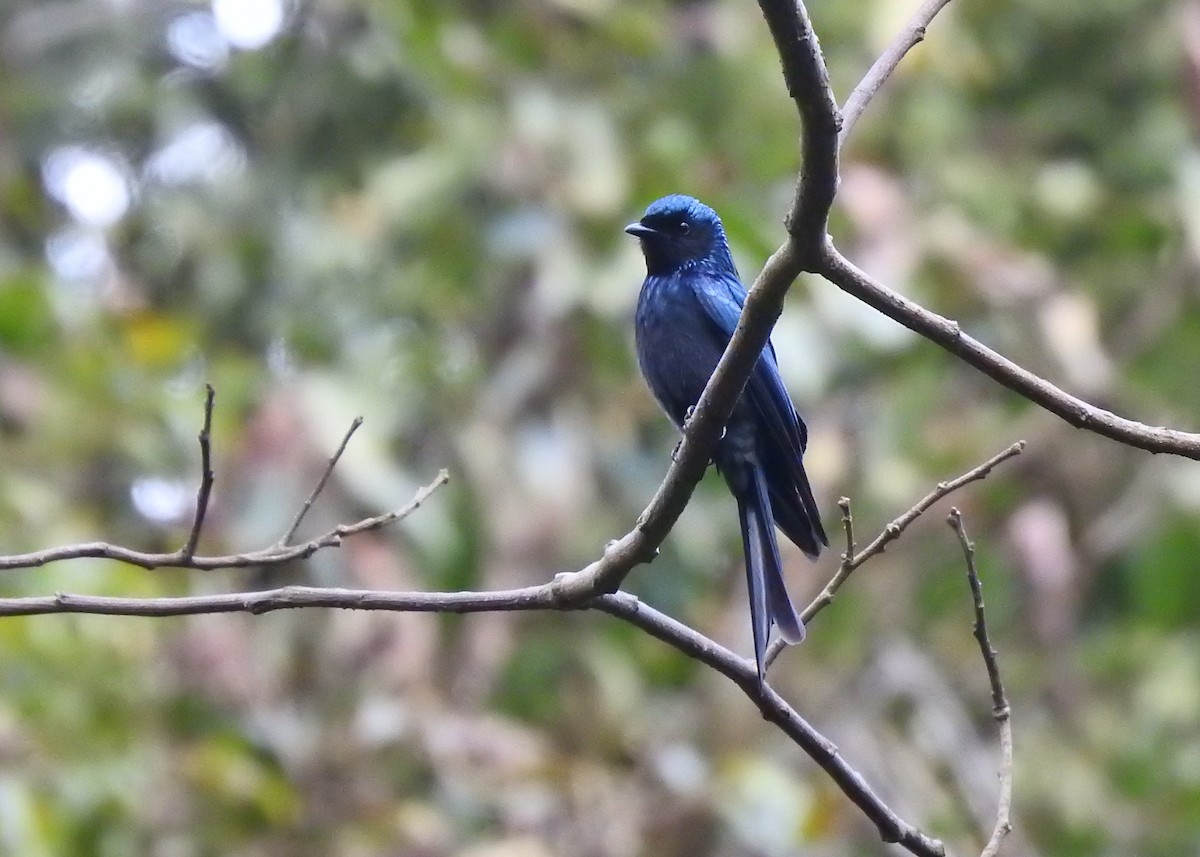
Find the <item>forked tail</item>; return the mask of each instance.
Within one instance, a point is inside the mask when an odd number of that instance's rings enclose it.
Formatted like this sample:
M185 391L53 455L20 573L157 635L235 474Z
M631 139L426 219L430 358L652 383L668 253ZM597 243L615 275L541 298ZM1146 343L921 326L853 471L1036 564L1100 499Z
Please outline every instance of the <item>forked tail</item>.
M755 462L745 462L739 466L741 473L730 482L743 490L735 491L743 540L755 654L760 682L765 678L765 657L772 621L780 630L781 637L790 644L800 642L804 637L804 627L792 604L785 587L767 483L761 468Z

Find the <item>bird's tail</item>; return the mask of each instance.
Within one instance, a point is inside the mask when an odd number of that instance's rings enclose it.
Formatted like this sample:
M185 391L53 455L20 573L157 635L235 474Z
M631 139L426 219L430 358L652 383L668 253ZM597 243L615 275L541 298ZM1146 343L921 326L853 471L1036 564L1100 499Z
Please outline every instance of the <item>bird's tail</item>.
M789 643L800 642L804 637L804 627L792 604L785 587L767 483L763 471L755 462L745 462L740 479L735 480L743 490L736 492L744 547L755 655L760 681L765 677L765 654L772 621L779 627L782 638Z

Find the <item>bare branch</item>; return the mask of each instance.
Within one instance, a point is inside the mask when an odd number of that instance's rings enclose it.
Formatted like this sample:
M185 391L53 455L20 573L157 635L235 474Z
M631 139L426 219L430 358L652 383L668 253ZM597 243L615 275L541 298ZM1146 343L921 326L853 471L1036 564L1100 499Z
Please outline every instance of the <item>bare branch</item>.
M279 610L311 607L416 612L469 612L561 609L551 583L517 589L491 592L392 592L292 586L266 591L198 596L154 598L119 598L61 593L53 596L0 599L0 616L77 613L157 617L236 612L259 614ZM900 818L873 792L862 776L845 762L836 746L807 723L791 706L769 687L759 690L756 666L696 631L642 603L627 593L602 596L586 605L625 620L729 677L757 704L766 719L775 724L829 774L847 796L876 824L884 841L898 843L921 857L943 857L943 846Z
M843 120L838 139L839 150L843 145L870 101L895 70L905 55L924 39L927 27L938 14L951 0L926 0L896 37L876 60L862 80L854 89L846 101L842 111Z
M838 569L822 590L801 613L802 621L807 625L819 612L832 603L838 591L854 571L871 558L883 552L889 544L899 538L903 531L934 504L969 483L983 479L998 465L1022 452L1025 446L1025 441L1018 441L1003 451L953 480L939 483L933 490L900 516L887 525L863 551L856 554L850 498L839 498L838 505L842 512L842 521L846 542L846 551L842 554ZM769 646L765 660L768 668L788 645L778 637Z
M332 530L302 544L287 546L275 546L257 551L221 556L188 556L182 550L170 553L145 553L105 542L82 543L23 554L0 556L0 571L38 567L52 562L81 558L105 558L149 569L171 567L208 570L275 565L309 557L320 549L339 546L344 537L383 527L405 518L417 509L428 497L449 480L448 471L442 470L432 482L418 490L411 501L399 509L353 523L339 525Z
M689 656L704 663L736 683L757 706L765 719L776 725L828 774L845 794L876 825L883 840L899 844L914 854L924 857L945 857L943 844L927 836L902 819L877 796L859 773L845 762L836 746L810 725L769 685L760 685L756 666L752 660L742 658L691 628L655 610L628 593L621 592L600 597L589 605L631 623Z
M797 263L797 269L786 276L788 285L819 256L826 233L828 215L836 192L838 179L838 133L842 122L818 41L804 4L798 0L758 0L780 57L784 81L801 117L803 161L797 188L785 225L790 237L789 248ZM755 284L756 289L764 286L765 269ZM780 284L779 293L781 297L788 286ZM778 257L785 248L781 247L772 258Z
M179 552L182 558L191 558L196 550L209 503L214 477L211 461L211 430L215 396L215 391L211 384L205 384L206 393L202 428L198 437L201 453L201 480L197 495L196 506L192 525L186 542Z
M288 586L271 590L210 595L154 598L129 598L60 593L50 596L37 596L0 599L0 616L35 615L65 613L158 617L238 612L260 614L279 610L315 607L362 610L382 610L402 612L436 612L457 613L549 609L554 605L547 585L519 589L484 592L398 592Z
M1115 415L1069 394L984 345L963 332L957 322L936 314L887 288L857 268L838 252L831 242L827 242L818 272L844 291L948 351L1003 385L1073 425L1130 446L1157 453L1164 452L1200 460L1200 434L1147 425Z
M836 593L854 571L874 556L884 552L887 546L898 538L909 526L935 503L970 483L984 478L998 465L1022 452L1025 446L1025 441L1017 441L1008 448L953 480L939 483L933 490L909 509L886 526L866 548L854 555L844 554L838 571L821 592L802 612L802 620L807 623L834 600ZM848 539L852 538L848 499L843 507Z
M967 536L960 511L952 507L948 517L948 522L957 535L963 551L973 603L975 617L973 631L984 661L990 684L993 704L993 717L998 723L1001 750L1000 787L996 822L988 842L982 852L980 857L996 857L1004 839L1012 829L1011 814L1013 775L1013 746L1011 720L1011 711L1001 679L996 651L991 645L987 629L981 583L976 569L974 545Z
M276 544L276 547L283 547L287 545L297 530L313 504L326 485L328 480L356 430L362 425L364 419L360 416L355 417L336 450L329 460L318 482L300 509L288 529Z
M777 725L818 762L878 827L882 837L924 857L943 855L943 846L897 817L841 758L835 746L818 733L770 688L761 686L750 662L623 594L610 595L634 566L653 559L705 470L726 421L780 313L786 291L802 271L815 271L836 281L838 256L826 236L828 215L837 187L840 118L818 43L801 0L759 0L780 56L785 80L802 119L802 165L796 192L786 220L788 240L771 255L750 291L738 327L694 411L675 460L651 502L630 532L608 546L597 562L541 586L490 593L380 593L289 587L269 592L140 600L61 594L47 598L0 599L0 615L96 612L156 616L235 611L254 612L302 607L332 607L457 612L593 607L621 617L729 676L756 702L765 718ZM404 509L341 527L303 544L226 557L194 557L208 494L200 496L190 545L173 554L145 554L100 542L0 559L0 569L34 566L78 556L105 556L149 568L167 565L192 568L222 568L270 564L307 556L324 547L338 545L344 536L383 526L410 513L447 479L444 471ZM207 441L202 435L202 455L207 456ZM849 565L871 550L847 560Z

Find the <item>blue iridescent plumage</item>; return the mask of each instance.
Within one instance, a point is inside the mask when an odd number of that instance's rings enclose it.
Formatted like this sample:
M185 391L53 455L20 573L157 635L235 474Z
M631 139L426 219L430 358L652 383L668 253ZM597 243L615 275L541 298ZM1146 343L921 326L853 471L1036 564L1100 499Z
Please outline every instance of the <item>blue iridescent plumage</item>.
M647 270L636 309L636 347L640 368L653 394L675 424L682 429L690 408L695 405L737 325L746 294L730 253L721 221L714 210L690 196L670 195L651 204L640 221L625 228L641 242ZM828 543L801 459L808 439L779 373L774 350L769 344L762 353L731 416L713 459L737 501L745 555L755 653L760 679L764 676L764 657L772 622L787 642L799 642L805 631L785 589L775 530L776 525L811 559Z

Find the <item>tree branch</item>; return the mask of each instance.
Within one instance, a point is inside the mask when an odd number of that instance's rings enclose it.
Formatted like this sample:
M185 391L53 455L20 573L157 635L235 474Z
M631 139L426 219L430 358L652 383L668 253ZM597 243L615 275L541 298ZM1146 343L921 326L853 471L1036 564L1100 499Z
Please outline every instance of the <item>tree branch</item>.
M181 558L189 559L194 555L203 526L209 502L213 483L215 478L211 463L211 428L215 397L215 391L211 384L205 384L206 393L202 428L198 436L201 453L201 479L198 491L194 517L187 540L179 552Z
M207 570L277 565L298 559L306 559L320 549L339 546L344 537L380 528L405 518L418 509L424 501L449 480L448 472L443 468L431 483L419 489L409 503L399 509L352 523L339 525L332 530L302 544L286 546L279 544L262 550L221 556L196 556L187 554L184 549L169 553L148 553L105 542L82 543L23 554L0 556L0 571L38 567L58 561L82 558L105 558L148 569L171 567ZM51 610L38 612L60 612Z
M758 707L766 720L775 724L820 766L877 827L881 837L923 857L943 857L944 846L898 816L879 798L860 774L846 763L833 743L818 732L769 686L760 684L755 666L702 634L621 592L575 603L562 600L557 579L540 585L490 592L395 592L290 586L264 591L161 598L129 598L63 593L47 596L0 598L0 617L67 613L158 617L237 612L260 614L284 609L317 608L455 613L595 608L627 621L732 679ZM326 484L362 419L355 419L282 540L263 551L220 557L197 557L182 550L169 554L149 554L106 543L93 543L0 558L0 568L34 567L58 560L87 556L105 557L149 568L172 566L201 569L270 565L310 555L322 547L338 545L343 537L383 526L409 515L449 478L444 470L402 509L339 527L302 545L285 545ZM208 387L201 441L204 472L201 478L201 497L212 480L207 436L212 420L213 391ZM1019 445L952 482L940 484L933 494L940 497L971 480L982 477L994 465L1021 450ZM891 525L897 534L932 501L927 498ZM853 535L846 501L847 556L853 553ZM203 524L193 523L191 542L197 539Z
M789 94L795 103L801 120L803 160L797 190L788 216L785 222L797 268L787 278L788 285L818 257L826 232L828 216L837 189L838 177L838 135L842 122L819 44L804 3L797 0L759 0L759 5L769 28L781 61L783 75ZM755 288L765 287L761 274ZM778 290L781 298L787 287L783 286Z
M964 555L975 615L973 631L986 667L993 700L993 716L999 727L1001 752L1000 787L996 822L988 842L981 853L981 857L996 857L1004 839L1012 829L1011 814L1013 776L1013 746L1011 722L1011 711L1001 679L996 652L990 642L987 630L982 589L975 562L975 550L965 531L960 510L952 508L948 517L948 522L957 535Z
M842 123L838 138L838 149L842 147L867 105L895 70L905 55L924 39L927 26L951 0L926 0L896 37L876 60L860 83L852 91L842 110Z
M847 764L834 744L817 731L768 685L759 683L756 665L749 659L742 658L691 628L653 609L626 592L599 597L591 606L625 620L729 678L757 705L764 718L778 727L829 775L843 792L876 826L884 841L898 844L920 857L944 857L944 846L901 818L878 797L859 773Z
M1157 453L1164 452L1200 460L1200 435L1163 427L1154 427L1121 417L1092 405L1063 391L1054 385L1011 361L963 332L957 322L936 314L889 289L857 268L840 254L831 241L826 241L818 272L839 288L953 354L998 382L1073 425L1130 446Z
M952 480L940 483L929 493L908 510L888 524L863 550L855 554L844 553L838 571L818 595L802 612L802 619L806 624L833 601L836 593L854 571L875 556L884 552L912 523L937 502L970 483L984 479L997 466L1021 453L1026 446L1022 439L981 464ZM848 498L843 506L844 518L848 541L852 538L850 506Z
M352 422L336 450L329 460L318 482L297 513L289 528L277 542L276 547L281 548L287 545L292 538L315 501L324 488L333 471L344 452L352 436L363 423L363 418L359 415Z
M483 592L399 592L289 586L268 590L209 595L149 598L130 598L61 593L50 596L32 596L0 599L0 616L15 616L72 613L148 617L159 617L242 612L256 615L281 610L315 607L324 608L414 612L463 613L547 609L555 607L547 584L524 588Z
M156 617L238 612L257 614L286 609L319 608L455 613L565 609L555 596L553 582L519 589L485 592L396 592L291 586L265 591L196 596L152 598L124 598L70 594L0 599L0 616L72 613ZM821 767L878 828L883 840L898 843L920 857L943 857L944 847L895 814L874 792L859 773L842 758L837 747L807 722L771 688L759 689L756 666L702 634L644 604L627 592L602 596L582 606L608 613L632 624L730 678L758 706L765 719L776 725Z
M850 500L844 497L837 502L842 512L842 521L846 542L846 550L842 555L838 569L822 590L801 613L802 620L807 626L819 612L832 603L838 591L855 571L873 557L883 553L912 523L937 502L968 484L986 478L994 468L1021 453L1025 447L1025 441L1021 440L984 462L952 480L941 482L929 493L901 515L888 524L861 552L856 552ZM768 667L787 646L783 640L775 639L767 651L766 661Z

